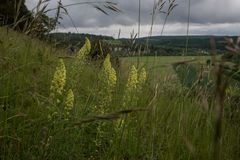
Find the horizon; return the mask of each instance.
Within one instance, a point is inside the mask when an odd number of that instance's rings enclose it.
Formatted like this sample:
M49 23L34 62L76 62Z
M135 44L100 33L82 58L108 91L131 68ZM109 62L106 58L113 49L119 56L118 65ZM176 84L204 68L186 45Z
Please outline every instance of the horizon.
M239 35L212 35L208 34L210 35L205 34L207 35L201 34L191 34L189 35L158 35L146 36L136 37L136 39L142 38L155 37L239 37ZM69 34L67 33L74 34L87 34L97 36L101 36L110 37L116 39L129 39L130 37L115 38L115 37L107 35L101 34L85 33L69 32L52 32L51 34L59 33L64 34Z

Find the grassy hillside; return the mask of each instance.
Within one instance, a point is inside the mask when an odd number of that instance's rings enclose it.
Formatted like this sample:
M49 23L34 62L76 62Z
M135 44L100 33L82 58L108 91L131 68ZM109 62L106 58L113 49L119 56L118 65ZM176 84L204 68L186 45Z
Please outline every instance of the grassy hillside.
M50 79L51 79L55 64L57 54L61 54L61 50L57 50L38 40L30 38L24 35L13 32L4 28L0 28L0 60L1 64L0 66L1 74L0 72L1 82L1 87L0 94L2 98L0 100L1 104L6 108L8 106L14 106L23 107L27 104L27 100L31 104L33 100L32 97L34 93L33 92L37 91L40 95L45 94L48 89ZM18 106L20 102L21 106Z
M222 120L222 135L219 146L214 140L215 118L215 108L216 104L214 90L209 87L205 90L200 88L190 88L180 85L180 80L174 72L168 63L162 63L153 70L151 66L162 61L154 58L149 62L144 58L135 59L127 58L122 59L119 69L112 64L108 55L104 62L91 62L86 57L91 48L90 42L86 39L85 44L74 58L58 58L67 55L62 51L54 48L41 41L27 37L21 34L10 31L0 27L0 159L104 159L129 159L133 160L142 159L214 159L218 154L224 159L236 159L240 157L239 145L240 137L239 116L236 103L227 99L224 104L224 116ZM202 66L211 74L211 69L198 61L191 64L198 68ZM228 88L228 96L239 91L234 88ZM161 74L158 70L165 70L170 74ZM183 61L185 57L179 57L178 61ZM176 62L170 58L169 63ZM214 150L215 147L220 147L220 150Z

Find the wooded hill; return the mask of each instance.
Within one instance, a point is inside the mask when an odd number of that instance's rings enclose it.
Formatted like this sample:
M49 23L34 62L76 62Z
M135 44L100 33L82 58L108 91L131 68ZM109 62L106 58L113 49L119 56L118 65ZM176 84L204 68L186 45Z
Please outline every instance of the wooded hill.
M108 46L115 52L117 52L123 56L126 56L126 52L137 52L140 45L143 52L145 50L144 55L181 55L186 51L186 47L188 48L188 55L208 55L212 48L210 41L212 38L215 40L218 53L222 53L225 52L225 38L229 38L225 36L212 36L208 35L204 36L188 36L188 45L186 46L187 40L187 36L154 36L149 38L147 37L140 38L135 40L126 38L118 39L114 39L113 37L100 35L85 34L69 33L51 33L51 39L55 41L57 45L62 47L77 46L81 46L87 36L91 41L97 42L100 41ZM230 38L236 39L234 36ZM146 48L149 50L146 52ZM148 41L148 45L146 45L147 43Z

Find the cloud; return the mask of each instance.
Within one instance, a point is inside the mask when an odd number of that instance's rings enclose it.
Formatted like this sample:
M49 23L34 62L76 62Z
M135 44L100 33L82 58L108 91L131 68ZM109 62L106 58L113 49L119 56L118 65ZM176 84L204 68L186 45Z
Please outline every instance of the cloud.
M118 3L118 7L122 10L122 13L116 13L109 11L109 15L105 15L100 12L90 5L81 5L75 6L68 8L69 14L74 22L71 21L69 17L65 16L63 20L59 29L62 31L65 30L70 30L74 31L73 24L82 31L88 31L91 33L100 32L101 31L109 35L113 34L121 28L124 33L125 29L127 32L137 28L138 18L138 0L112 0ZM196 34L240 34L236 24L240 23L240 18L239 14L240 2L239 0L191 0L191 13L190 17L191 27L191 33ZM186 30L186 25L188 14L188 0L176 0L177 6L168 18L168 24L165 30L165 34L183 34ZM154 0L141 0L141 25L142 31L141 35L147 35L149 28L149 24L151 24L151 14L154 2ZM155 24L158 25L154 28L159 28L163 22L165 15L159 13L156 17ZM27 6L32 9L35 3L36 4L38 0L26 0ZM64 0L62 4L68 4L75 3L80 1L74 0ZM49 8L53 8L57 5L57 0L51 0L51 3L49 4ZM158 34L158 32L154 32L154 34Z
M191 23L236 23L240 22L239 9L240 5L240 1L238 0L192 0L191 3L191 12L190 19ZM184 2L183 0L175 10L173 14L173 16L171 16L171 20L176 22L186 22L187 20L187 2L183 3Z
M221 36L230 35L240 35L240 23L236 23L232 24L228 23L224 23L222 24L192 24L190 27L190 34L193 35L223 35ZM98 35L106 35L111 36L117 38L118 36L119 30L120 28L121 32L120 38L130 38L130 33L134 30L136 34L137 29L137 25L126 26L118 25L110 25L112 26L104 27L95 27L91 28L79 27L77 28L77 32L82 33L90 33ZM187 24L185 23L174 23L166 25L163 35L186 35L187 30L186 28ZM149 35L150 27L150 25L143 25L141 28L141 37L144 37ZM161 31L162 25L155 25L153 31L153 35L160 35ZM68 28L59 28L55 31L58 32L71 32L75 31L75 28L71 27Z

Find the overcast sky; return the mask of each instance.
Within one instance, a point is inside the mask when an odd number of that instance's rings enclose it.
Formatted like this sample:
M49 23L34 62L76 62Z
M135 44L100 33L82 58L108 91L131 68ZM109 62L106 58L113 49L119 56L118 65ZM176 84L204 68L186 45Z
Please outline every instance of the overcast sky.
M134 30L137 33L138 13L138 0L111 0L118 3L118 7L123 12L119 13L116 13L109 11L109 15L105 15L90 5L80 5L67 8L73 22L65 15L60 25L57 30L59 32L71 32L88 33L106 35L112 36L116 38L120 28L121 30L121 37L130 37L130 33ZM240 0L191 0L190 28L189 33L196 35L240 35ZM188 0L176 0L177 6L173 11L169 17L163 35L186 35L187 30L188 10ZM141 0L141 36L146 36L149 34L151 21L151 14L154 2L154 0ZM155 21L155 25L153 29L153 35L160 35L165 15L163 14L158 14ZM62 0L63 5L80 2L90 2L90 0ZM38 0L26 0L26 3L29 9L32 9L36 4ZM51 0L50 3L49 8L53 8L57 5L57 0ZM77 28L77 32L74 26L74 24Z

